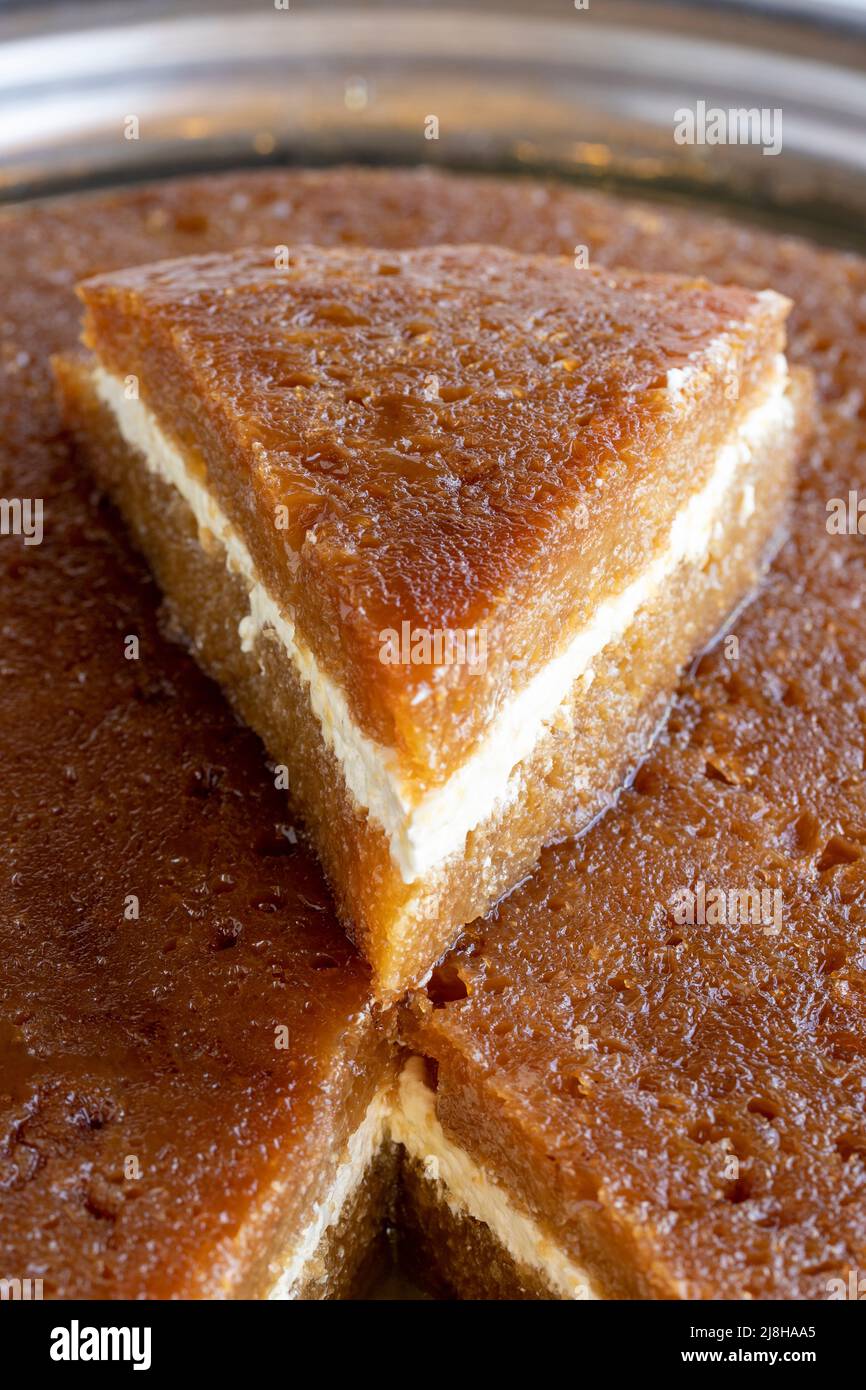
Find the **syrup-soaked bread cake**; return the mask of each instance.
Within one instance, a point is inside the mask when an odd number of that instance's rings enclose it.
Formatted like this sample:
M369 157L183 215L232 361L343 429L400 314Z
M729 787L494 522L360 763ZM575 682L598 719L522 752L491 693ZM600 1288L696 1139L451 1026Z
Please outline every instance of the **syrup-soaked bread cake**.
M589 245L591 261L774 288L793 299L788 357L814 370L820 404L814 447L801 461L791 533L758 597L681 690L667 732L618 809L574 844L547 850L535 875L467 940L403 1019L403 1036L430 1059L409 1069L387 1122L406 1147L398 1213L405 1257L441 1290L482 1296L577 1296L649 1285L647 1252L658 1252L658 1285L714 1296L827 1297L830 1283L866 1263L863 974L866 697L863 536L829 534L827 504L864 485L866 274L862 260L686 211L645 207L560 186L391 171L233 174L47 202L0 213L0 487L3 497L44 501L43 544L0 536L5 794L0 800L3 851L0 1070L0 1277L45 1278L45 1294L187 1296L265 1287L255 1271L267 1228L264 1174L311 1177L293 1247L337 1170L363 1115L391 1067L364 1023L369 987L363 967L337 931L317 870L284 831L293 823L252 738L229 719L218 695L159 629L157 592L66 448L53 395L49 355L74 348L80 324L75 282L103 270L186 254L299 241L407 246L463 239L549 253ZM782 890L781 934L765 937L761 924L679 924L680 895L704 888ZM338 1293L328 1271L355 1268L379 1219L373 1179L346 1199L321 1242L312 1291ZM573 1198L604 1172L594 1265ZM647 1142L646 1172L635 1144L615 1151L600 1117ZM145 1154L158 1161L120 1182L121 1161ZM270 1047L279 1023L290 1024L291 1051ZM127 636L140 636L139 661L124 659ZM139 897L139 918L123 913L130 893Z
M97 277L83 283L85 361L58 364L68 421L96 475L118 502L201 660L288 775L335 893L342 921L373 965L378 993L391 998L426 973L465 922L484 912L532 866L542 845L581 828L607 805L647 749L683 666L712 636L751 587L780 532L806 405L784 359L785 298L701 281L575 268L573 261L525 257L491 247L446 247L404 252L303 247L280 259L270 249L160 264Z
M4 788L0 804L4 868L0 886L0 1278L41 1280L44 1297L323 1297L350 1290L385 1253L379 1234L392 1196L393 1176L382 1145L392 1062L371 1010L369 971L340 929L320 870L263 767L259 742L235 721L216 690L159 628L154 591L94 503L86 480L71 475L56 429L41 353L46 328L16 325L9 342L32 359L8 375L19 434L1 450L5 486L44 500L44 540L30 547L11 535L2 540ZM33 310L52 302L35 287Z
M0 216L0 485L4 499L27 501L28 529L0 536L2 660L3 792L0 796L0 952L0 1279L48 1298L329 1297L353 1291L387 1253L382 1228L393 1198L394 1164L382 1137L393 1064L371 1009L370 972L340 929L318 864L299 839L292 812L263 767L260 744L237 721L182 648L161 631L157 594L84 476L74 470L58 426L48 357L76 337L73 282L93 262L95 226L87 201L73 215L69 233L30 262L28 241L46 214L41 208Z
M822 884L805 882L782 848L791 823L754 791L708 772L686 726L675 757L668 744L640 771L636 785L587 839L547 850L537 871L432 974L428 998L416 1000L406 1036L430 1061L403 1077L418 1121L408 1131L410 1221L406 1222L439 1281L465 1293L479 1273L459 1242L437 1260L429 1228L444 1219L483 1233L509 1271L504 1292L528 1284L557 1297L717 1298L828 1297L829 1280L861 1267L864 1250L864 1017L857 994L862 965L851 942L862 907L843 925L822 901ZM698 908L684 921L678 905L687 893ZM771 834L780 846L772 860L765 852ZM682 776L682 755L694 776Z

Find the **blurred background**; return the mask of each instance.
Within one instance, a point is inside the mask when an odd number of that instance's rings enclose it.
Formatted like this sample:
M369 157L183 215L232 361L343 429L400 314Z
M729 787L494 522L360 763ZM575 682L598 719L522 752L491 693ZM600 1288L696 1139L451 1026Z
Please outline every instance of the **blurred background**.
M344 161L434 163L460 167L550 170L576 180L641 187L655 194L740 202L752 216L784 217L834 241L862 244L866 198L866 6L847 0L759 0L755 3L653 3L649 0L445 0L435 3L309 0L212 0L208 3L56 3L42 0L0 8L0 198L11 200L86 185L232 165ZM702 101L708 109L741 107L783 112L782 154L768 157L758 144L678 144L673 137L677 112Z

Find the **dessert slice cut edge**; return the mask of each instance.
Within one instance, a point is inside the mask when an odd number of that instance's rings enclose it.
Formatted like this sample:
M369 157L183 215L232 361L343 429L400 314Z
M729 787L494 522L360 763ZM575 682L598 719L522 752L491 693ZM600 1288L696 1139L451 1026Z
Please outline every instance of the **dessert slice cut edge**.
M714 302L715 289L701 284L695 293L708 320L727 325L660 380L658 347L643 392L612 374L621 395L596 406L593 423L604 444L573 434L580 462L562 452L555 506L557 525L595 532L573 470L611 493L606 522L596 530L622 552L610 584L584 618L564 608L559 648L526 674L447 778L422 789L398 757L364 730L344 688L316 655L317 640L300 629L305 611L262 583L251 548L261 526L238 510L229 518L205 468L155 409L160 381L148 382L146 357L131 354L129 331L119 337L138 371L119 375L117 332L102 361L58 365L67 417L94 471L120 504L206 669L218 679L243 718L259 732L295 793L336 894L342 920L373 964L381 997L393 997L431 966L465 922L484 912L534 864L542 844L578 831L606 807L647 749L684 664L709 641L754 583L784 524L784 501L806 408L781 351L787 302L769 292ZM184 283L183 261L88 283L90 344L100 349L100 324L112 308L135 324L136 285L152 274L160 341ZM322 266L370 276L371 259L399 260L412 290L427 294L435 250L422 253L304 252L313 261L296 296L302 307L321 288ZM687 498L669 496L653 526L645 523L654 491L664 493L665 468L624 458L641 444L642 408L657 441L682 424L683 468L697 475ZM203 257L201 299L209 311L233 304L233 274L251 275L247 257ZM501 274L527 269L522 258L485 248L441 248L442 269L468 297L465 279L484 255ZM560 262L528 257L549 293L552 275L566 323L579 279ZM639 298L678 281L608 275L598 293ZM560 428L563 398L558 382L554 406L543 400L556 371L532 359L539 419L547 409ZM272 299L297 309L290 281L269 278L260 258L252 264ZM204 331L196 319L168 337L180 364L189 334ZM617 455L607 439L618 418L628 423ZM252 459L248 416L235 421ZM380 368L383 393L393 385L394 365ZM406 522L397 506L384 518L398 530ZM505 507L499 529L507 537L512 518ZM367 572L372 590L382 580L375 565ZM421 370L413 357L400 370ZM717 583L716 561L727 576Z

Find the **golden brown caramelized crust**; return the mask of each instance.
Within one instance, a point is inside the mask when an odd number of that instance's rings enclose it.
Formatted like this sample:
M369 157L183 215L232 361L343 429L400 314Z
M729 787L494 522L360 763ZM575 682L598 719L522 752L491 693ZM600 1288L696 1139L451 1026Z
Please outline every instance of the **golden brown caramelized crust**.
M737 420L763 398L784 339L785 300L708 282L575 267L573 260L525 259L495 247L442 247L403 252L305 247L186 259L97 277L83 284L86 342L116 378L137 377L141 395L247 542L259 578L342 689L362 730L399 756L402 772L423 786L439 783L463 761L505 700L560 650L606 595L621 590L652 559L684 498L701 486ZM481 673L470 664L383 664L383 634L404 631L485 633L486 660ZM685 369L695 377L671 389L668 374Z
M0 1277L42 1279L45 1297L216 1297L242 1292L256 1264L291 1249L387 1065L371 1015L369 972L339 928L319 867L296 835L292 812L265 769L260 744L237 721L180 645L164 636L154 587L105 508L96 510L91 481L75 472L59 429L48 357L78 333L74 281L92 262L100 222L87 202L68 206L70 233L30 258L48 209L37 208L0 216L0 493L43 504L43 540L33 545L14 533L0 536L4 792L0 799L0 1251ZM115 254L130 254L121 236Z
M303 1136L313 1102L341 1106L341 1090L312 1083L346 1056L334 1040L365 1005L367 976L337 934L315 870L279 829L288 819L252 740L229 719L217 693L158 631L154 588L111 513L93 511L90 482L70 464L54 401L47 356L75 346L80 312L73 285L96 271L183 254L307 240L403 246L463 239L566 254L585 242L593 262L691 273L784 292L793 299L789 356L814 368L823 403L815 448L803 462L793 532L761 597L736 624L738 660L719 648L688 685L667 738L618 812L573 845L548 852L537 877L490 923L486 940L440 988L421 1043L481 1097L474 1147L495 1155L507 1131L515 1140L508 1184L531 1204L551 1201L573 1231L575 1194L593 1193L602 1152L614 1210L632 1214L636 1194L672 1233L662 1250L661 1283L680 1272L705 1293L825 1294L824 1281L866 1260L863 1111L866 793L863 778L866 553L861 536L828 536L825 505L863 484L866 270L861 260L694 213L636 205L561 186L388 171L332 170L197 178L0 213L0 479L3 497L43 498L46 523L42 546L0 539L5 795L0 799L2 992L0 1159L4 1276L45 1276L47 1294L212 1290L234 1262L223 1240L242 1230L264 1165L292 1166L296 1149L280 1140L286 1125ZM675 885L779 872L791 902L781 938L662 922ZM160 1166L129 1195L116 1183L119 1156L154 1153ZM581 1079L587 1065L604 1115L628 1146L605 1142ZM297 1046L279 1055L266 1044L285 1015ZM645 1245L630 1274L620 1255L620 1285L646 1282ZM118 659L127 633L143 637L139 662ZM741 1162L741 1180L719 1176L722 1152ZM138 923L122 916L127 893L143 904ZM641 1168L640 1135L654 1159ZM506 950L520 924L524 947Z
M809 876L783 810L710 768L689 724L677 724L675 738L645 766L617 809L582 840L545 852L537 872L439 968L408 1036L439 1063L438 1113L453 1138L506 1187L516 1204L561 1235L562 1244L611 1297L827 1297L828 1280L862 1264L866 1231L863 1173L864 1018L860 998L862 908L856 902L856 879L835 869L841 903L826 902L828 869ZM676 913L681 894L703 883L708 897L718 888L779 891L779 933L773 920L684 925Z
M582 828L616 792L644 753L681 670L754 585L762 557L781 528L801 423L782 352L788 300L695 280L576 268L572 262L484 247L443 247L413 251L302 247L280 258L271 249L161 263L85 281L85 338L100 366L58 363L66 419L97 477L117 501L200 658L287 773L336 896L342 922L373 965L378 997L391 999L424 976L464 923L485 912L531 868L542 845ZM483 634L484 662L383 661L383 639L405 632ZM467 761L532 677L559 680L554 660L574 645L578 658L549 707L535 710L535 685L520 728L480 767ZM437 812L411 803L457 769L465 776ZM322 672L341 687L325 699ZM133 404L115 400L133 382ZM167 442L154 441L154 416Z

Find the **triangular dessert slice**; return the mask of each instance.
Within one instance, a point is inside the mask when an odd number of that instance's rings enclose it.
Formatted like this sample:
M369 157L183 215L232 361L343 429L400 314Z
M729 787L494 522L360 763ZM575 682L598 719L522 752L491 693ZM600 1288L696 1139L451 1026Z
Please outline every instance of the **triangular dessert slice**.
M191 258L93 278L81 287L89 360L58 364L69 421L132 528L204 664L262 739L301 807L334 889L343 922L372 962L380 996L392 996L424 975L466 922L481 914L527 872L544 844L579 830L608 805L647 748L683 668L750 590L781 526L798 431L798 398L784 359L785 298L701 281L581 268L564 259L522 256L492 247L441 247L411 252L283 247Z

